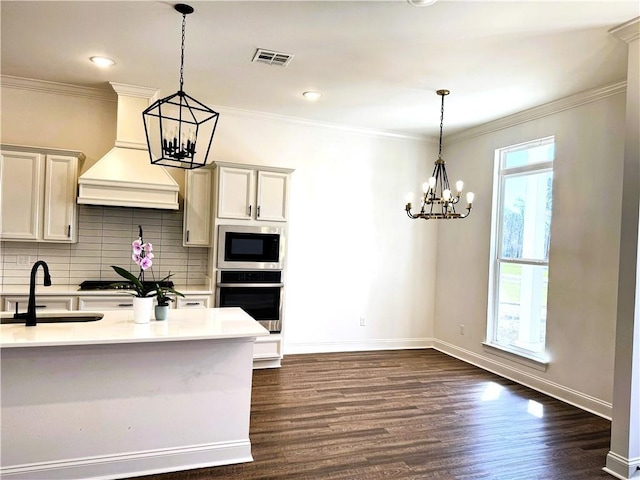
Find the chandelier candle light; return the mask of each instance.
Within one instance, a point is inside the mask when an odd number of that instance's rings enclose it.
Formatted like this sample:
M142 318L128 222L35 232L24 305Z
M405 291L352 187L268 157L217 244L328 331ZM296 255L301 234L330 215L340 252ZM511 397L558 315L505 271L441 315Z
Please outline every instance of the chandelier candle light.
M182 36L179 91L174 94L156 101L143 111L143 118L147 142L151 163L171 167L187 169L193 169L205 166L217 124L219 114L183 91L183 81L186 15L194 12L193 7L185 4L176 4L174 9L182 14ZM199 138L204 140L196 147Z
M408 216L413 219L421 218L426 220L433 219L454 219L465 218L470 214L474 198L473 191L466 194L467 205L465 214L456 212L455 206L460 200L462 193L464 184L460 180L456 182L456 193L452 194L445 166L445 161L441 158L442 146L444 102L444 97L450 93L449 90L439 90L435 93L442 97L441 109L438 159L435 161L435 165L432 176L427 181L422 184L422 193L420 201L421 207L419 213L415 214L411 212L413 197L413 193L407 193L405 209Z

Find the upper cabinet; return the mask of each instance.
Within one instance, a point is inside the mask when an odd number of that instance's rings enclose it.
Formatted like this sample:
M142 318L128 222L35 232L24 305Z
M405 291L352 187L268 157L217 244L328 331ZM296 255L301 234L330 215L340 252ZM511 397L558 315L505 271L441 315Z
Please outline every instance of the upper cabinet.
M250 220L255 212L255 171L251 169L220 166L218 176L218 212L217 216L220 218L243 219Z
M77 213L76 200L78 165L79 158L83 157L80 152L61 151L28 147L3 145L0 151L1 217L2 228L0 234L1 240L72 243L77 241Z
M185 197L183 231L183 245L189 247L208 247L211 243L211 212L212 190L212 170L208 168L200 168L185 171Z
M233 166L226 164L218 164L218 203L217 218L279 222L286 222L288 213L288 202L290 175L292 170L287 169L263 167Z

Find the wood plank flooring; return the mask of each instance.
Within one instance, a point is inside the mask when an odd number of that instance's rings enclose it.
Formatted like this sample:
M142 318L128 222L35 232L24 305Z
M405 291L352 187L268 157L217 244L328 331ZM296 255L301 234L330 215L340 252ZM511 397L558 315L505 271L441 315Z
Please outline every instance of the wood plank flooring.
M321 480L417 480L592 480L613 478L602 471L610 440L610 422L453 358L434 350L388 351L299 355L286 356L280 369L254 371L250 438L255 461L251 463L140 477L144 480L266 480L270 479Z

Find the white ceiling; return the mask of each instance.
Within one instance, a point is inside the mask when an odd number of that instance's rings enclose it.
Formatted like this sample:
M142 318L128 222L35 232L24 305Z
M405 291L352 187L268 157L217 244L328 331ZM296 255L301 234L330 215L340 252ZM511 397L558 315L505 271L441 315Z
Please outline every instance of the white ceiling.
M596 87L626 78L627 45L608 33L609 29L640 15L640 4L637 0L565 1L440 1L429 7L415 7L404 1L261 1L190 1L196 12L187 18L184 78L184 90L202 103L359 127L421 135L438 134L440 99L434 91L444 88L452 91L445 101L445 135L479 124ZM109 81L159 88L161 97L178 91L182 17L169 1L0 1L1 28L1 74L107 89ZM295 54L288 68L250 62L257 47ZM87 59L95 54L114 58L116 65L106 70L95 67ZM306 89L322 91L323 97L312 104L301 96Z

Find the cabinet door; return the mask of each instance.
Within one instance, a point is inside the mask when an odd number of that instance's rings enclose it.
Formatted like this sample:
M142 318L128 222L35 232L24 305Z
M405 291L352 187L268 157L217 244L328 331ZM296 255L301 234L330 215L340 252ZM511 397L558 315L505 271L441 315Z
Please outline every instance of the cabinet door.
M75 297L51 296L46 296L36 295L36 306L37 312L44 312L54 310L61 310L70 311L74 310ZM17 297L3 297L3 310L14 312L16 311L16 304L18 304L18 311L21 313L27 311L28 303L28 296L21 296Z
M257 206L256 219L264 221L279 221L283 222L287 221L287 208L289 181L289 174L277 172L259 171L258 176L257 201Z
M209 308L210 298L209 296L193 296L187 295L184 297L177 297L177 308L181 309L190 308Z
M43 241L66 242L71 243L77 241L76 212L77 158L64 156L48 155L45 162L44 214L44 224Z
M119 296L93 296L79 297L78 309L82 311L97 311L110 310L133 309L133 298L131 295L123 294Z
M0 202L1 220L0 238L4 240L36 240L41 237L42 228L41 215L43 201L42 196L44 177L44 158L42 154L21 152L2 151L0 157L2 177L0 182L1 192Z
M254 170L231 167L219 167L218 218L251 219L255 208L253 204L253 200L255 196L254 181Z
M203 168L193 170L186 171L185 182L185 203L183 227L183 246L202 246L206 247L210 246L211 232L211 180L212 170Z

